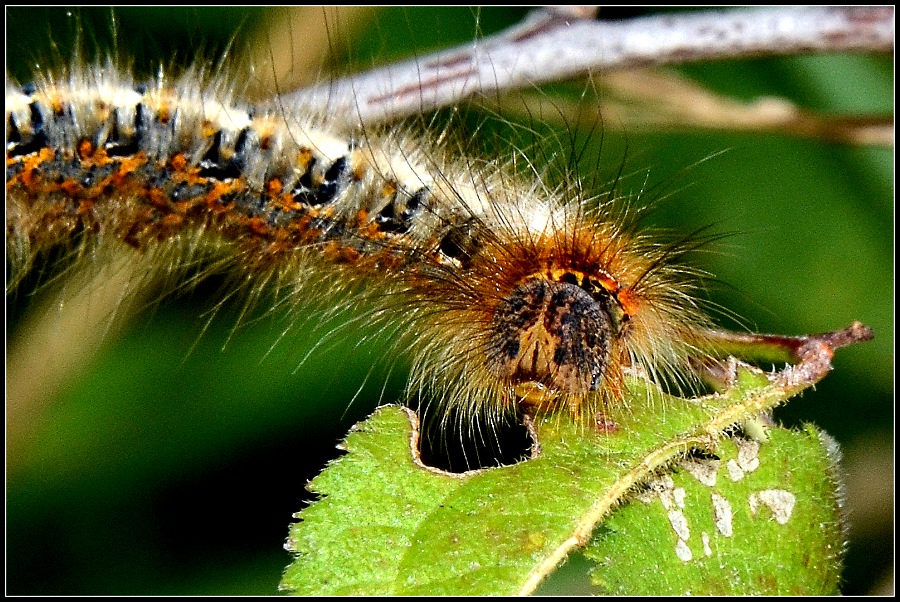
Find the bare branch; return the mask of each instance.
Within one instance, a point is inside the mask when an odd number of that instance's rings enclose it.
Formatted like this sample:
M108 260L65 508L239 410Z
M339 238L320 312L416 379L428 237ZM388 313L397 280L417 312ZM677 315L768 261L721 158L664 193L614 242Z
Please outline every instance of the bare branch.
M473 96L513 90L594 73L657 65L763 56L834 52L889 52L893 50L894 12L892 7L807 7L791 8L741 9L646 17L620 22L602 22L572 18L553 10L536 12L523 24L478 42L348 77L286 95L282 102L310 104L357 115L361 123L387 121L459 102Z
M786 98L768 96L747 102L716 93L672 71L639 69L606 75L598 83L603 90L594 104L558 97L550 99L538 92L525 92L512 99L505 97L495 104L486 103L500 114L525 117L540 115L542 121L569 124L618 123L629 131L654 130L700 129L752 133L777 133L860 146L892 147L894 143L893 117L889 115L829 115L801 108Z

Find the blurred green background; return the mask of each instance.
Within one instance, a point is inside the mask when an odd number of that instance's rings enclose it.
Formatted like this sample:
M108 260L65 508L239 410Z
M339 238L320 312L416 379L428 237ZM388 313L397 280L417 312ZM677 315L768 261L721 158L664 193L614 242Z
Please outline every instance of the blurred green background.
M341 435L379 404L399 400L408 364L380 340L338 335L303 359L328 329L291 328L288 314L259 310L237 328L241 303L225 304L204 330L224 282L214 279L188 294L169 298L136 316L123 331L108 334L87 367L68 377L60 394L29 414L26 434L6 433L25 443L7 451L7 593L15 594L272 594L289 557L282 547L292 515L311 498L303 486L334 456ZM708 296L756 331L795 334L829 331L859 320L874 328L877 340L839 352L833 375L777 413L785 424L813 421L833 435L844 448L852 532L844 593L886 592L893 582L893 222L893 149L856 148L778 135L625 132L619 124L605 124L599 181L613 177L624 156L635 177L623 180L623 192L665 196L652 221L685 232L713 223L716 232L736 232L695 260L714 276ZM748 101L764 95L781 96L825 114L890 114L893 109L893 57L834 56L740 61L686 66L680 70L715 90ZM255 33L277 25L279 14L259 9L165 9L116 9L118 48L145 77L160 65L186 64L199 56L214 57L232 41L235 54L247 52ZM373 64L471 40L478 30L486 35L523 19L524 9L385 9L363 22L351 44L341 35L355 28L332 21L330 39L356 65ZM111 10L7 8L7 71L24 84L38 65L58 64L75 46L109 48ZM16 326L33 300L30 280L8 299L8 339L29 336ZM695 162L727 150L694 168Z

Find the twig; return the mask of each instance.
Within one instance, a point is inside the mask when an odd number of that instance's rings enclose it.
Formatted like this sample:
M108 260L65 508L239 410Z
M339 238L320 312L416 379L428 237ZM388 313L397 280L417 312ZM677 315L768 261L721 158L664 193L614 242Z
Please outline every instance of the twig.
M766 96L747 102L718 93L669 70L655 69L638 69L606 75L597 83L602 91L594 103L558 96L551 99L538 91L524 92L512 99L504 97L496 103L485 103L501 115L541 116L541 120L562 125L608 123L620 124L629 132L644 130L656 131L686 129L698 129L753 133L777 133L859 146L892 147L894 142L893 115L835 115L802 108L785 97Z
M888 52L893 50L894 12L892 7L808 7L790 8L742 9L647 17L612 23L576 19L554 11L540 11L520 25L472 44L333 81L286 95L282 102L312 103L328 110L356 114L361 123L382 122L449 105L469 97L519 89L587 74L647 66L748 57L833 52Z

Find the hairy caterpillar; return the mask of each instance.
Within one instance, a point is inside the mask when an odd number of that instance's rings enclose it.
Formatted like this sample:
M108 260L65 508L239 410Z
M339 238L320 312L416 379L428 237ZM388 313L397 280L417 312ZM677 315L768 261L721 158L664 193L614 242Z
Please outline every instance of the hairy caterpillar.
M628 218L616 218L607 207L592 216L584 199L565 199L541 183L528 183L505 173L501 164L459 166L410 141L373 133L360 142L323 120L311 120L312 109L257 106L249 110L233 105L225 88L192 89L196 82L156 80L144 85L127 80L110 64L74 71L7 94L7 231L14 278L36 256L73 238L117 239L142 252L157 252L164 245L186 245L191 254L211 241L225 263L309 295L303 286L322 291L335 278L337 299L348 297L361 276L385 303L377 314L409 312L405 335L420 352L414 369L419 388L436 383L430 394L496 418L514 407L516 387L541 386L555 395L577 416L593 397L621 398L623 362L653 373L686 372L691 343L706 323L684 283L684 275L669 259L685 250L644 241Z
M795 328L799 331L807 330L811 331L824 329L833 325L833 321L830 325L823 319L822 325L814 325ZM782 283L773 282L772 287L773 290L793 290L794 286L790 286L788 282ZM755 283L746 284L742 285L746 288L755 290L760 280L758 278ZM767 305L780 309L781 303L774 301L768 301ZM846 313L850 313L843 307L841 310L843 317L842 319L846 319ZM793 274L794 278L802 282L804 280L797 274ZM724 144L714 144L712 150L716 150ZM783 328L775 327L767 328L767 330L783 330ZM703 218L700 222L700 224L706 223L707 219ZM707 150L697 154L701 156L705 153L710 152ZM722 273L718 267L714 270L718 273ZM250 362L254 363L257 361L253 357ZM765 282L771 282L766 278L761 280ZM727 279L731 281L738 281L729 277ZM850 283L847 283L847 286L854 286ZM860 316L863 317L865 314L861 312ZM698 224L694 221L694 228ZM801 298L807 296L801 294ZM279 528L284 527L280 523ZM279 531L279 536L282 534ZM734 258L727 258L730 260ZM698 156L696 154L692 156ZM798 287L802 289L804 287Z

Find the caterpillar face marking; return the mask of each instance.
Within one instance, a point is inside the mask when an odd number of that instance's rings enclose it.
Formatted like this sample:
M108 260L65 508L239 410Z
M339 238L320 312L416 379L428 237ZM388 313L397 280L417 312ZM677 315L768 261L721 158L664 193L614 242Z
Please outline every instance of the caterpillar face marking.
M596 300L577 285L538 279L519 286L499 304L492 323L491 346L488 353L489 364L493 364L498 377L517 382L537 382L554 389L578 394L597 390L601 385L609 364L614 341L619 330L613 322L604 300Z

